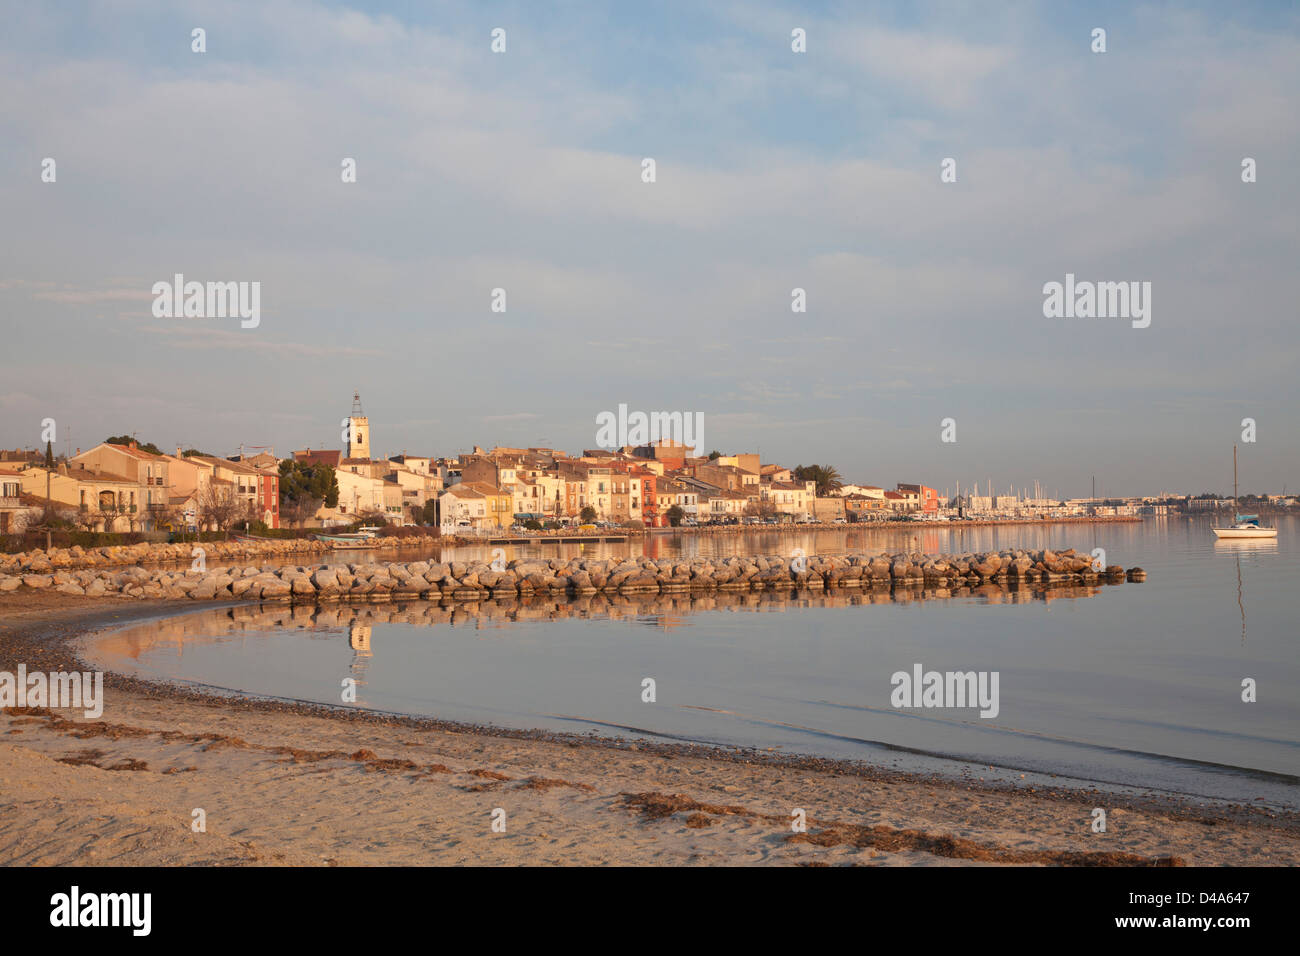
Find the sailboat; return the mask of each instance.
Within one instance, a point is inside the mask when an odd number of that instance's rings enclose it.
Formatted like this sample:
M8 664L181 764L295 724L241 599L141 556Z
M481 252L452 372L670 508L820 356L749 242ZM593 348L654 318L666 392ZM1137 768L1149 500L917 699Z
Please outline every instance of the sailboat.
M1238 501L1237 456L1237 447L1234 443L1234 487L1233 510L1235 517L1235 525L1226 528L1216 527L1211 528L1217 539L1244 539L1277 538L1277 529L1273 527L1261 527L1259 515L1245 515L1237 513Z

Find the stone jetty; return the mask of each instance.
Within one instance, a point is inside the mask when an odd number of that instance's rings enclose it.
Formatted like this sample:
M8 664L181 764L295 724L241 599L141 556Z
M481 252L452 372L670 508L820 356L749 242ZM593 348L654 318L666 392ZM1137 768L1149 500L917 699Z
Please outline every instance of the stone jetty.
M247 558L281 559L291 555L332 553L335 549L329 544L312 538L262 539L175 543L143 542L134 544L85 548L78 546L46 550L40 549L12 554L0 554L0 574L49 573L55 570L86 569L139 565L189 563L201 552L206 563ZM376 538L373 543L375 549L424 548L447 544L449 539L432 535Z
M990 584L1039 585L1115 584L1146 580L1144 570L1115 565L1097 570L1089 556L1072 550L1011 550L931 556L915 552L676 559L633 557L618 559L523 559L500 563L423 561L336 565L264 567L235 564L204 569L94 568L5 571L0 567L0 593L29 587L79 595L200 600L254 600L299 603L334 601L385 601L397 599L472 600L541 594L666 593L717 590L749 591L782 588L861 588L958 587Z

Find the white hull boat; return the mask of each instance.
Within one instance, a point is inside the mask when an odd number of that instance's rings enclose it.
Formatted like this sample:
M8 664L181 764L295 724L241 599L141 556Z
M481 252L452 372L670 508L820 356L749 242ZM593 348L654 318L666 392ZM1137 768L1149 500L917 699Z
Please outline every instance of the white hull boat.
M1235 518L1235 524L1230 527L1211 527L1217 539L1224 540L1277 538L1277 529L1273 527L1261 527L1258 515L1250 514L1236 514L1238 498L1237 463L1237 449L1234 443L1234 491L1233 502Z
M1277 529L1264 527L1247 523L1241 523L1229 528L1211 528L1217 539L1242 539L1277 538Z

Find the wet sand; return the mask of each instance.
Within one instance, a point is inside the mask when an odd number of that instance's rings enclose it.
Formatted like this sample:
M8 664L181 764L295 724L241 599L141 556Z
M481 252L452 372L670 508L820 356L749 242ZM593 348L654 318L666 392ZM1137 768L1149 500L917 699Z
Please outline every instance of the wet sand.
M910 774L847 762L540 732L514 732L301 704L206 696L196 691L105 675L106 703L99 721L71 712L0 710L0 860L13 865L379 865L392 864L547 865L776 865L1294 865L1300 861L1300 815L1252 806L980 781L978 767L957 778ZM0 671L79 669L71 642L92 631L193 609L194 601L148 602L22 592L0 595ZM1107 810L1107 832L1092 833L1092 809ZM203 810L207 832L193 832L194 810ZM804 811L807 832L793 831L794 810Z

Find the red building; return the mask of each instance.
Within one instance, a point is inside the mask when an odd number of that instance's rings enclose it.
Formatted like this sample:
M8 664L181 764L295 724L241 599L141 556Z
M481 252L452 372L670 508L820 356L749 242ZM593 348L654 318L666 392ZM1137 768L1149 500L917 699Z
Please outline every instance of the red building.
M656 490L656 480L658 476L653 472L644 469L634 462L626 461L611 461L610 466L613 471L627 474L631 478L640 479L641 494L639 504L642 520L647 526L656 527L667 523L665 518L659 514Z
M260 469L257 484L257 496L258 510L268 527L278 529L280 525L279 504L279 476L277 472L266 469ZM270 521L266 520L269 515Z
M938 490L919 484L909 484L899 483L897 487L900 492L916 495L920 511L924 513L937 513L939 506Z

